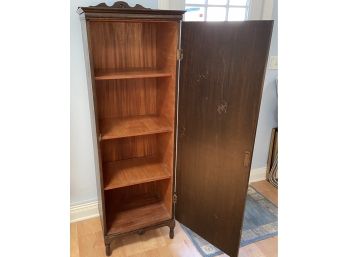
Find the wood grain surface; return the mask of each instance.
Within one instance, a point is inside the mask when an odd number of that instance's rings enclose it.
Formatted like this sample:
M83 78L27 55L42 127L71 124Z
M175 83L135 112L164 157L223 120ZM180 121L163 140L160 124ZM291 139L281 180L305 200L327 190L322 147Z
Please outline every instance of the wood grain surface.
M155 181L142 184L138 184L128 187L123 187L105 191L106 207L106 216L108 232L109 235L127 232L138 229L168 220L171 218L171 214L170 210L166 208L164 195L162 191L165 187L169 187L170 180L162 180L160 181Z
M231 256L236 257L238 253L250 168L250 162L245 163L245 153L251 161L253 149L264 77L272 29L272 21L247 21L243 22L210 23L184 22L182 29L182 46L184 53L180 74L177 173L177 189L178 201L176 209L176 219L213 244Z
M135 116L127 118L111 119L104 119L100 120L101 128L101 140L129 137L161 133L170 132L173 130L168 121L164 118L158 116L150 115L144 115L142 116Z
M127 69L123 71L119 70L99 70L95 72L95 79L98 80L114 80L127 79L146 78L167 77L173 76L172 75L169 71L150 69L141 69L137 68L139 69Z
M103 164L104 172L105 188L103 189L108 190L116 188L129 186L148 182L161 180L170 178L172 176L169 171L165 164L157 157L148 157L144 158L138 158L135 160L131 159L114 162L108 162Z

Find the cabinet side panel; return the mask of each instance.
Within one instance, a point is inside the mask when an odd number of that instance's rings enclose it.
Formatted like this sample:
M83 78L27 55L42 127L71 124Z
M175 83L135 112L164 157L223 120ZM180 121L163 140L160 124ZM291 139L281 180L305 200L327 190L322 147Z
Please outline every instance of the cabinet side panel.
M87 82L89 102L91 122L92 134L92 138L94 151L94 155L95 169L97 190L98 200L98 205L100 217L104 236L106 232L105 229L105 214L103 184L103 179L101 167L101 157L100 146L98 138L99 132L98 122L97 99L95 88L94 77L93 58L91 53L90 44L89 22L82 18L81 19L82 35L83 37L84 53L86 68Z
M159 78L157 84L157 111L160 116L165 118L169 123L173 130L171 133L163 134L158 137L158 144L162 160L165 164L172 175L171 182L168 186L162 184L162 191L164 194L165 205L172 215L173 213L173 196L174 174L175 132L176 94L176 89L177 63L176 54L178 46L179 28L179 22L167 22L163 23L157 23L157 33L156 31L157 39L157 66L173 74L172 76L167 78Z

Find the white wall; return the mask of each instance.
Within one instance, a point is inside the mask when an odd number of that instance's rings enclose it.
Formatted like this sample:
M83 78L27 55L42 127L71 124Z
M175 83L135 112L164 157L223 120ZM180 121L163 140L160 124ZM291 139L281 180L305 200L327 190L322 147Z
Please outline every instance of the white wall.
M95 169L94 157L88 99L84 58L80 22L78 14L76 12L78 6L83 6L96 5L104 0L75 0L71 2L70 11L70 53L71 79L70 134L70 161L71 165L70 170L70 180L71 185L70 194L70 201L72 205L95 201L97 199L96 192ZM277 105L277 101L275 93L274 80L277 75L277 71L267 71L257 133L252 167L257 168L266 166L269 142L271 130L277 123L276 115ZM157 5L162 6L169 6L170 9L184 9L184 0L176 1L161 0L143 1L140 0L136 1L126 1L131 5L138 3L151 8L157 8ZM271 50L271 55L277 55L277 33L275 29L273 36ZM256 18L262 17L264 4L258 4L255 13ZM110 5L115 1L104 1ZM275 4L273 10L278 9ZM274 12L275 18L278 12Z
M252 169L263 167L267 166L267 161L270 141L271 133L273 128L278 126L278 102L276 86L275 82L278 77L278 70L267 69L266 73L261 105L255 142L253 158L252 163ZM274 19L274 24L270 51L269 56L278 56L278 0L271 1L267 0L263 6L263 12L262 19ZM268 10L270 9L274 10L271 12Z

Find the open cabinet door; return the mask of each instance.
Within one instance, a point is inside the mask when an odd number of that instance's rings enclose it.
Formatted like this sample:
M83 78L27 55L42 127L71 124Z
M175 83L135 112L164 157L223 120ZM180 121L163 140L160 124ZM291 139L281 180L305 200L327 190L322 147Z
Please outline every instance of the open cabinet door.
M177 149L176 188L177 200L175 213L177 220L232 257L236 257L238 253L252 155L256 131L264 78L270 43L273 21L247 21L245 22L183 22L181 43L183 51L183 57L180 68Z

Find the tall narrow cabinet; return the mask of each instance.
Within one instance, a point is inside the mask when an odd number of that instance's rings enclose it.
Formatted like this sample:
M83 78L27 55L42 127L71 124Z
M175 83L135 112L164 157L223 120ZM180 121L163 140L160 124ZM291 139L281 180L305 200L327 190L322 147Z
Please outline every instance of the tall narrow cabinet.
M169 237L173 238L176 219L231 256L237 256L243 218L252 154L273 21L224 22L220 23L182 22L183 11L151 10L138 5L131 7L124 2L117 2L112 6L102 4L92 7L81 7L77 10L81 17L95 149L99 208L107 256L111 254L110 242L129 233L143 234L146 230L169 225Z

